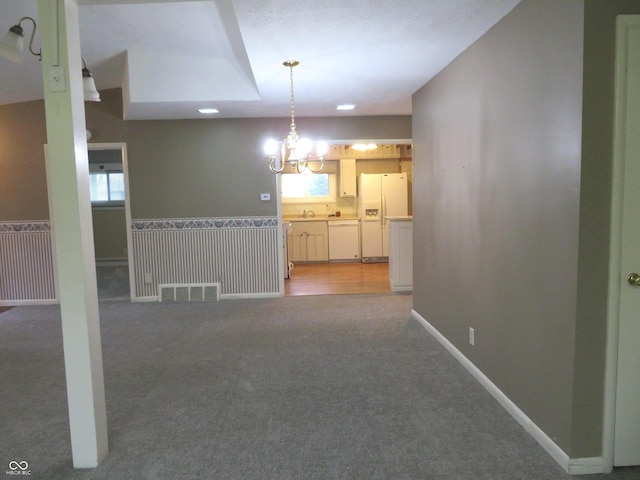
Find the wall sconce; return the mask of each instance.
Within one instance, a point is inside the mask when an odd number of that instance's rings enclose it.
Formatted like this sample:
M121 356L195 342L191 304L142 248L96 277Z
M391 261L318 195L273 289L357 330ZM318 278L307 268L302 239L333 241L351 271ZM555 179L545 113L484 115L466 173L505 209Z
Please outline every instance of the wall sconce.
M91 73L86 66L86 62L82 58L83 66L82 72L83 80L83 84L84 100L88 102L100 102L101 100L99 92L97 91L93 77Z
M32 18L27 16L20 19L18 23L10 28L3 41L0 45L0 55L16 63L23 63L22 53L24 49L24 30L21 25L26 20L32 22L33 26L29 44L29 49L32 54L39 57L41 60L41 52L35 52L32 47L36 29L36 21Z
M35 52L33 49L33 41L37 28L37 24L33 18L27 16L20 19L18 23L11 27L0 45L0 55L14 62L23 64L24 36L24 30L21 25L26 20L30 21L33 25L33 27L29 43L29 49L30 53L42 60L41 51ZM91 73L86 66L86 62L82 58L83 66L82 72L84 99L86 101L97 102L101 101L99 93L96 88L94 80ZM56 56L58 50L56 44Z

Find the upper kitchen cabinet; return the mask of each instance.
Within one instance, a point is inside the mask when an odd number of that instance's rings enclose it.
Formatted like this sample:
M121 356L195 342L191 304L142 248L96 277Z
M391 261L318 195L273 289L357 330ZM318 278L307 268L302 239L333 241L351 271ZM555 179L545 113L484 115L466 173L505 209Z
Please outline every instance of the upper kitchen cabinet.
M352 158L345 158L340 160L340 197L356 197L356 186L357 182L356 171L356 159Z

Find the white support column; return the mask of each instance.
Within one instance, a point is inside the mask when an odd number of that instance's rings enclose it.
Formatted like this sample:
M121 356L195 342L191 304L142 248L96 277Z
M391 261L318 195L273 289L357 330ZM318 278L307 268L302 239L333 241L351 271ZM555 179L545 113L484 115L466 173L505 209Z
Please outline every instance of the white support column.
M75 0L38 0L38 27L41 43L48 147L47 160L50 206L55 243L55 252L61 309L65 364L73 462L74 468L94 468L107 455L108 448L104 386L91 210L89 190L88 159L82 82L78 6Z

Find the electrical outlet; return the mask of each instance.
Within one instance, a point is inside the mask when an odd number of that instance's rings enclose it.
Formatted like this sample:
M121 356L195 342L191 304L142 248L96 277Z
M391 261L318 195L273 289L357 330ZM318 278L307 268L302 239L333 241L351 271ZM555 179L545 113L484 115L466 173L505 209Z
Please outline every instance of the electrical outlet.
M473 347L475 344L475 332L474 328L470 327L469 328L469 342Z
M62 66L51 66L49 72L50 87L51 91L58 92L62 92L66 91L66 83L65 79L64 70Z

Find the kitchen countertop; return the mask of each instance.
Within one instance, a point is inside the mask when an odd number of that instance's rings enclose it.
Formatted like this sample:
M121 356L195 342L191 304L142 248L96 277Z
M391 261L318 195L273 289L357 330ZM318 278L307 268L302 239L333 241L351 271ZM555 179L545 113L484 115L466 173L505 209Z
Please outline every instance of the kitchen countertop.
M298 222L321 221L325 221L332 222L330 221L353 220L358 220L358 215L342 215L338 217L337 216L319 215L314 216L316 217L307 216L309 217L295 216L283 216L283 222Z

